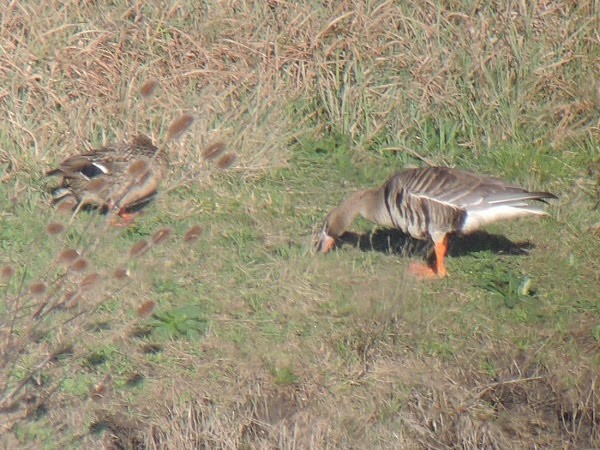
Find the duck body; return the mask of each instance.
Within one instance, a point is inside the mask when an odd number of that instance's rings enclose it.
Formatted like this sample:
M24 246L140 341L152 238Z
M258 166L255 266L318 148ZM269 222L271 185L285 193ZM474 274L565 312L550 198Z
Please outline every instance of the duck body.
M531 192L496 179L457 169L442 167L429 167L415 169L407 169L393 175L381 187L356 192L329 213L324 223L318 244L320 251L327 252L335 245L335 241L349 228L356 217L360 216L379 225L398 229L416 239L431 239L435 245L436 262L433 268L414 268L413 272L422 277L444 277L447 273L444 263L449 234L468 233L493 222L532 215L544 216L548 214L531 202L557 198L549 192Z
M165 173L168 165L166 157L152 142L147 136L139 135L132 142L113 145L68 157L55 169L48 171L47 176L62 176L60 184L54 191L54 203L60 202L67 198L75 198L77 211L84 206L95 206L102 210L116 210L121 214L149 201L156 193L161 180Z

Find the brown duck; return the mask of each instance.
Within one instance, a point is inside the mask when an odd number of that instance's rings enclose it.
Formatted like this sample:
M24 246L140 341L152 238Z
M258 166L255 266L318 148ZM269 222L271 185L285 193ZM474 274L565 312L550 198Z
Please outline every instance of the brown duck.
M558 198L549 192L531 192L496 179L456 169L441 167L429 167L414 169L407 169L395 174L380 187L356 192L328 214L319 237L318 248L324 254L333 248L337 239L352 225L358 215L379 225L398 229L416 239L430 239L434 242L435 262L433 268L423 264L411 264L411 272L421 278L445 277L447 273L444 261L447 252L449 235L456 233L469 233L489 223L531 215L543 216L549 214L530 202Z
M59 167L47 172L47 176L62 176L59 187L54 190L54 202L58 203L70 198L75 200L75 213L85 206L95 206L104 211L114 211L127 222L133 217L133 211L150 200L156 193L161 180L167 169L168 163L166 155L157 148L147 136L139 135L130 143L123 143L104 147L69 157L60 163Z

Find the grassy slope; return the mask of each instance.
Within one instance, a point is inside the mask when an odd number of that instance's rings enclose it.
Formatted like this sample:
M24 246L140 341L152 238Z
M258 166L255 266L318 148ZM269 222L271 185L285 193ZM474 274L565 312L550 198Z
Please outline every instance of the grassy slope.
M390 3L328 5L231 2L128 7L121 4L101 13L92 4L49 9L48 4L2 7L0 100L8 118L0 126L2 263L18 271L7 284L0 325L3 362L1 370L3 445L88 447L111 442L126 446L181 448L214 447L463 447L598 446L598 399L599 347L598 184L598 43L599 12L590 6L568 7L557 1L524 9L520 4L502 1L475 11L465 2L401 8ZM457 166L503 177L527 187L552 190L561 197L549 207L552 219L495 225L476 237L456 242L448 265L452 277L435 283L417 283L404 273L411 257L419 257L424 250L360 221L354 230L364 234L360 245L347 245L325 258L311 253L311 238L328 210L356 188L378 184L397 167L427 163ZM65 234L47 237L46 224L69 220L49 208L43 170L75 149L126 138L136 131L148 132L160 143L169 122L182 111L193 111L198 117L192 130L168 150L174 156L169 188L130 230L108 230L102 218L82 213ZM54 260L64 247L81 249L101 281L72 309L58 308L39 321L30 318L39 303L80 287L84 275L65 271ZM202 148L222 139L240 156L236 167L223 173L199 162ZM129 256L129 247L167 226L174 236L138 259ZM140 99L138 87L155 77L161 86L150 99ZM36 296L26 292L37 279L48 283L50 294ZM184 242L185 231L199 223L205 230L198 241ZM145 301L155 301L154 316L146 319L136 309ZM111 276L122 265L131 270L125 281Z

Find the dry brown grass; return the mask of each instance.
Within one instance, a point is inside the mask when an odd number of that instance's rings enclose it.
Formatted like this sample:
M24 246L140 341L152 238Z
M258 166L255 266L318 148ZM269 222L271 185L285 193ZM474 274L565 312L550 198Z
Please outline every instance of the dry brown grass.
M6 87L1 97L11 126L5 140L11 144L4 156L16 170L24 164L44 164L91 140L97 142L141 131L163 136L173 111L191 108L199 119L192 138L179 148L175 164L197 159L199 149L217 138L227 141L232 149L244 147L244 171L272 168L286 161L285 147L302 131L302 123L292 123L286 109L293 100L316 102L305 110L323 125L348 134L357 142L368 146L385 132L394 134L399 142L410 140L412 127L422 131L433 110L452 117L464 128L478 116L484 129L477 142L467 135L463 147L473 152L498 140L515 139L523 123L502 123L516 120L525 107L528 126L537 129L535 139L546 139L558 146L581 133L598 135L588 125L598 103L594 63L585 61L587 44L598 38L594 34L597 15L592 6L545 2L529 9L519 3L501 2L474 10L459 3L439 7L430 2L401 9L391 1L371 5L343 3L314 10L308 4L284 2L228 2L207 10L183 3L162 8L149 6L117 9L108 14L95 14L93 5L73 4L60 8L60 13L48 13L48 3L4 6L3 22L5 54L2 58ZM158 79L160 93L148 98L143 92ZM29 149L30 160L14 156L24 152L10 150ZM554 51L538 54L537 43Z
M118 446L137 440L143 448L336 448L506 448L530 448L532 441L541 446L553 448L562 446L585 447L598 439L597 392L598 374L580 370L576 378L564 378L565 374L539 365L523 352L488 356L497 366L497 374L493 380L478 368L469 365L443 362L435 357L413 357L411 347L401 353L389 342L375 345L369 358L361 363L338 367L334 378L329 366L334 362L321 360L322 368L298 374L303 381L290 386L276 386L270 381L271 377L257 366L253 373L239 372L235 361L227 360L206 364L199 361L199 374L205 381L201 389L187 378L157 383L154 398L136 419L98 409L96 420L111 431L105 435L105 442L116 441ZM217 384L206 382L216 371L224 376ZM565 386L565 379L571 379L572 386Z

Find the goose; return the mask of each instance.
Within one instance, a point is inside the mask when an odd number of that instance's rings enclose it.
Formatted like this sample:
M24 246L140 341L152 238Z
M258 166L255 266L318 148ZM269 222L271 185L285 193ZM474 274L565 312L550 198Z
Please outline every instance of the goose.
M549 214L531 202L557 198L554 194L547 192L531 192L498 179L452 168L442 167L408 168L394 174L381 187L356 191L327 215L318 238L317 250L325 254L335 247L336 241L349 228L358 216L382 226L397 229L417 239L431 239L434 244L435 261L432 268L419 262L410 265L410 272L419 278L441 278L448 275L445 263L449 236L453 234L467 234L493 222L528 216L545 216Z
M131 221L137 209L146 204L156 193L161 180L167 169L168 163L166 155L155 146L150 138L144 135L138 135L129 143L121 143L70 156L60 163L58 167L47 172L46 176L61 176L60 185L53 189L53 203L57 204L68 199L75 199L73 216L83 207L88 205L98 207L102 212L115 211L126 222Z

